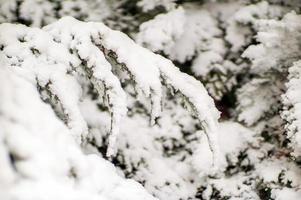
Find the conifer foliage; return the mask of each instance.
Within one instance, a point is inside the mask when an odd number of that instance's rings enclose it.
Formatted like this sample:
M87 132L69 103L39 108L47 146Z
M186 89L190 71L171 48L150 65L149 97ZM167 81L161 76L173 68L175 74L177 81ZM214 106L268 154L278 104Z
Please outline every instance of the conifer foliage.
M200 1L186 0L0 0L0 184L0 199L112 199L239 200L299 200L301 196L301 116L300 111L301 93L301 0L204 0Z
M199 121L205 132L214 157L215 167L218 157L218 151L216 133L219 114L214 105L213 101L209 96L202 84L191 77L181 72L168 60L137 45L125 35L117 31L113 31L101 23L84 23L70 17L66 17L41 29L27 27L23 25L2 24L0 28L0 42L2 46L1 54L4 63L2 69L11 73L15 72L22 78L35 85L43 101L50 103L58 117L63 121L78 145L82 144L87 140L89 132L88 126L81 113L79 106L80 99L83 98L83 88L90 84L95 90L103 105L107 107L111 118L106 157L113 157L116 153L116 140L118 139L119 125L127 110L126 94L121 85L121 78L130 79L137 96L143 95L150 100L150 123L154 124L161 112L162 86L164 84L175 92L180 93ZM128 75L118 76L118 70ZM71 172L73 176L77 176L76 172Z

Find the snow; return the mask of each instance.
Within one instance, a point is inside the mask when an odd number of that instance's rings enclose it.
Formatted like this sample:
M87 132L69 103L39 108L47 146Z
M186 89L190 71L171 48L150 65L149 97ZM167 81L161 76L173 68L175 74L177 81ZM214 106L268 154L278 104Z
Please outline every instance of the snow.
M6 157L9 153L14 155L15 160L1 159L4 168L0 171L7 172L5 176L1 176L1 184L6 184L0 189L1 199L55 199L53 198L65 199L155 199L144 190L142 186L131 180L127 180L118 176L113 166L107 161L94 155L84 155L70 133L70 131L55 115L50 106L42 102L34 84L26 80L26 75L15 75L6 65L1 64L1 105L0 109L1 113L1 141L5 143L6 148L1 150L1 158ZM11 172L11 163L16 167ZM35 192L31 192L34 187Z
M55 43L51 42L52 40L49 35L37 29L30 29L20 25L16 26L8 24L3 24L0 29L3 34L1 38L1 43L8 47L3 51L13 58L23 67L19 70L23 70L27 73L31 73L30 80L32 82L37 82L42 87L49 87L48 89L50 93L58 98L62 105L64 114L69 116L67 122L71 129L72 134L80 141L81 135L87 134L87 126L83 119L77 106L77 102L80 97L80 87L76 82L74 78L64 73L68 72L69 63L74 63L76 59L70 55L64 47ZM38 54L42 54L38 58L31 53L31 49L38 49ZM21 37L24 37L29 42L23 43L17 40ZM21 45L21 49L17 47Z
M85 72L88 77L90 77L92 83L98 92L101 92L103 86L106 91L106 97L112 114L112 118L111 133L107 155L109 157L115 154L115 145L119 131L118 125L126 112L126 95L121 87L119 80L112 72L112 67L110 63L106 60L105 56L101 50L91 40L91 37L98 36L96 30L98 29L94 28L92 24L85 24L72 18L67 17L53 24L46 26L45 30L49 31L53 36L54 38L59 39L63 43L69 48L74 49L78 54L81 60L83 60L86 62L86 66L91 72L87 71ZM70 37L70 35L74 35L74 38Z
M5 0L1 0L0 3L0 23L22 21L22 25L23 24L29 25L33 27L38 27L40 28L51 23L64 16L72 16L77 19L80 19L86 21L101 21L107 18L112 14L111 9L109 6L109 2L105 0L87 0L57 1L31 0L9 1Z
M185 17L185 13L184 8L180 7L171 11L166 14L162 14L158 15L153 19L146 22L142 24L139 28L140 29L136 40L138 44L143 44L153 51L158 51L172 48L175 44L175 40L180 38L184 31L184 26L186 18Z
M171 61L166 59L162 59L162 61L160 57L160 61L159 65L163 80L169 85L173 87L175 91L179 91L185 97L187 97L187 100L191 107L192 111L197 117L201 125L204 129L207 137L209 146L213 154L213 158L212 165L217 168L219 159L219 151L217 141L217 135L216 130L218 126L219 111L215 107L213 100L208 94L206 90L202 84L190 76L185 74L181 74L179 70L172 65ZM201 98L198 98L200 94Z
M272 190L272 197L276 200L285 200L287 199L292 200L296 200L300 199L301 193L301 191L296 191L293 189L286 188L281 190L280 189L276 189Z
M264 72L270 69L280 70L279 71L283 70L283 67L279 67L279 65L288 66L293 63L300 54L297 39L299 36L301 27L299 22L301 17L292 12L285 15L282 20L266 20L262 19L257 21L256 26L259 31L257 35L257 41L261 43L257 45L250 45L241 56L249 58L252 62L252 70L255 72ZM280 44L279 45L279 41L284 41L282 40L286 41Z
M215 65L219 65L223 60L223 58L219 54L212 51L207 51L209 52L205 52L198 55L194 62L192 66L192 69L196 75L200 76L204 76L208 74L212 70L212 66ZM220 66L219 68L221 68ZM221 70L223 70L222 68Z
M139 32L136 36L136 41L140 44L150 49L155 52L163 53L169 57L170 59L178 62L185 66L188 62L192 61L191 72L197 77L201 77L206 84L206 88L210 91L208 92L217 99L221 98L222 95L220 90L227 90L227 87L231 88L233 84L233 80L229 80L228 86L215 85L211 86L207 80L211 72L221 71L222 75L216 79L228 79L229 70L228 66L229 61L224 59L227 48L224 38L222 40L223 30L220 26L220 20L227 20L229 13L234 12L237 6L235 3L225 6L209 2L201 6L191 3L184 4L176 9L171 10L166 13L158 15L154 18L141 24L139 28ZM224 18L220 19L220 15L225 15ZM160 36L159 39L156 35Z
M137 36L137 42L145 46L154 51L161 51L170 56L171 59L176 60L182 63L192 58L200 46L205 46L204 42L210 44L214 37L222 33L216 26L216 22L208 11L198 9L195 7L189 6L191 7L180 7L165 14L158 15L155 18L140 25L140 31ZM160 36L159 39L153 35L156 35Z
M217 129L218 138L218 142L220 149L221 154L219 163L218 168L220 172L226 169L228 164L226 158L232 161L232 162L236 162L237 157L239 152L243 150L247 144L252 142L252 137L254 136L254 132L251 131L241 125L237 123L231 122L225 122L220 124L218 131ZM205 137L202 137L201 140L203 144L198 146L199 147L193 161L194 165L197 166L200 176L205 176L209 174L215 174L209 170L210 166L206 160L212 159L210 156L211 153L205 148L208 141Z
M204 127L208 136L210 147L214 154L215 158L214 162L217 162L218 156L217 157L218 147L216 146L215 129L219 115L214 105L213 101L209 96L202 84L177 70L171 62L164 58L158 55L156 55L137 45L123 33L111 30L102 24L98 23L89 23L85 24L69 17L68 17L44 28L51 33L54 34L60 30L61 34L64 29L79 29L76 31L67 31L66 35L73 34L76 40L76 33L80 34L81 30L90 32L96 44L102 45L106 51L112 51L116 55L117 67L123 67L127 69L126 71L132 76L136 84L136 90L141 89L146 96L151 98L152 110L152 125L155 119L160 115L161 109L162 88L160 78L163 78L164 82L172 87L177 91L184 95L192 105L197 116ZM117 133L113 133L111 139L111 145L109 145L109 149L115 144ZM110 150L108 156L114 154L114 150ZM119 120L112 119L117 125ZM85 32L82 35L86 36L90 34ZM83 55L81 59L87 59ZM120 113L118 109L115 113ZM84 41L79 44L83 45ZM82 53L79 51L80 57ZM78 23L78 28L76 26Z
M3 113L3 120L8 124L3 136L8 143L8 147L5 151L12 150L13 161L9 161L6 156L2 156L5 162L14 162L16 178L9 175L8 179L18 179L19 183L13 183L8 187L14 191L7 190L6 195L18 198L22 196L26 199L34 199L45 193L45 199L59 198L64 199L85 199L89 198L118 199L154 199L139 184L131 180L126 180L118 176L115 168L98 154L91 154L88 146L86 150L87 155L82 152L81 147L89 143L91 138L96 138L96 144L102 144L101 137L94 134L109 134L106 155L111 158L117 153L120 128L126 114L128 99L127 90L121 87L121 81L123 77L114 70L126 71L134 83L134 87L140 96L137 100L142 101L142 96L151 102L152 125L160 115L162 111L163 90L171 89L183 98L203 129L209 141L206 148L210 147L213 158L209 165L218 168L219 153L216 131L218 124L219 113L216 108L213 101L202 84L194 78L179 71L171 61L136 44L124 34L110 29L102 23L90 22L86 23L78 21L70 17L66 17L41 29L27 27L22 25L4 24L0 25L0 43L4 45L1 55L4 59L5 64L1 65L6 74L12 74L12 82L17 84L16 88L10 89L18 94L2 94L9 99L4 99ZM109 115L103 115L98 117L91 116L95 107L91 100L85 98L91 85L98 95L103 95L103 99L98 97L97 101L107 107L111 116L110 126L104 119ZM167 177L169 183L173 182L175 176L183 186L182 195L187 197L191 195L184 182L177 173L171 173ZM156 174L161 173L162 168L169 168L169 163L158 164L161 159L153 158L150 167ZM38 192L33 194L29 191L31 187L36 187ZM18 102L14 105L5 105L6 101L14 104L15 98ZM52 191L67 191L66 194L54 193ZM168 184L166 189L168 193L173 193ZM102 131L95 130L91 125L98 126ZM184 165L177 170L188 168ZM167 183L162 182L157 184L163 186ZM8 119L17 117L17 121ZM151 187L158 182L151 182ZM142 148L138 150L144 152Z
M28 21L33 21L32 26L36 27L40 27L53 21L54 15L53 11L54 7L54 5L47 1L37 0L27 0L23 2L20 2L20 4L22 4L19 9L21 19L22 18ZM39 7L39 9L36 8Z
M229 1L121 0L76 0L66 1L18 0L0 0L0 112L0 199L108 199L229 199L233 200L252 199L298 200L301 194L300 159L300 81L300 1L271 0L253 1L233 0ZM221 111L221 116L215 107L214 102ZM122 30L125 34L111 29Z
M301 98L299 90L300 78L300 61L298 61L293 64L289 69L289 80L286 84L287 89L286 93L282 95L283 102L285 107L284 106L284 110L282 113L282 118L284 118L287 122L286 127L288 135L288 138L292 139L292 146L294 150L294 155L299 156L301 152L301 140L300 127L301 123L300 119L301 115L300 110L300 102Z
M240 94L238 97L238 109L241 110L238 117L239 120L244 122L248 125L252 125L256 123L265 113L272 112L276 109L275 106L277 100L273 97L275 97L280 93L279 88L276 87L277 83L268 81L268 80L263 78L261 79L254 79L239 89Z
M145 12L155 9L156 7L163 6L166 10L170 10L175 7L175 0L141 0L136 4L140 7L141 7L144 12Z

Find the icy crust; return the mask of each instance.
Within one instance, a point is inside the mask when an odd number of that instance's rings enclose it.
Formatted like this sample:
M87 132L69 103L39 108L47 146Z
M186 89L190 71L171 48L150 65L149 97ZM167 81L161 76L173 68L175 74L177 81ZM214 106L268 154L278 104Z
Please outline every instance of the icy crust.
M31 78L26 73L19 74L15 72L18 70L2 64L0 67L0 93L1 97L0 104L0 122L1 126L0 137L0 161L1 165L0 182L0 199L14 199L33 200L37 199L50 200L54 199L71 200L101 199L102 200L122 200L126 199L130 200L139 199L155 200L156 199L146 192L141 185L134 181L125 179L118 175L113 165L106 161L102 158L92 154L88 155L84 155L81 150L72 137L70 131L55 115L51 107L42 101L35 85L29 79Z
M301 126L301 111L300 107L301 99L300 91L301 77L301 61L299 61L294 63L292 67L289 68L289 72L288 81L286 84L287 89L286 93L282 95L283 102L284 106L284 110L282 113L282 118L284 118L286 122L287 122L285 127L287 131L288 137L291 141L291 145L293 149L295 156L301 156L301 134L300 130Z
M166 84L176 92L181 93L193 112L197 117L204 129L209 141L210 148L213 152L215 162L217 159L217 153L216 130L219 113L215 107L213 101L201 83L182 73L168 60L137 45L123 33L111 30L102 23L85 23L66 16L59 21L45 27L41 30L20 25L4 24L0 25L0 42L3 46L3 52L11 66L20 66L17 71L27 74L33 83L37 82L38 88L45 93L44 98L51 102L55 101L61 105L63 118L73 134L79 142L85 139L87 132L87 126L78 107L81 96L81 86L77 79L78 75L88 79L99 94L104 94L104 100L111 114L111 127L107 157L115 154L115 145L119 131L119 124L122 118L126 113L126 95L120 84L120 78L112 72L115 68L128 73L129 77L134 83L138 96L142 94L151 99L151 119L152 123L161 115L162 83Z

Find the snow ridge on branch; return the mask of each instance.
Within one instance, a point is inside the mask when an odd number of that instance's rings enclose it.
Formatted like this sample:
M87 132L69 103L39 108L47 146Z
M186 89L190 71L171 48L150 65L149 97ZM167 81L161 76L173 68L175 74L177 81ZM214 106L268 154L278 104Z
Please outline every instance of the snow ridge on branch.
M126 113L126 94L121 85L121 77L112 72L116 69L126 72L133 81L138 96L143 95L150 98L151 108L151 125L160 116L162 101L162 84L166 85L182 95L201 124L205 131L214 157L214 163L217 162L218 149L216 139L216 132L219 115L212 99L208 94L203 85L193 78L181 72L168 60L141 47L124 34L120 32L112 30L103 24L91 22L85 23L70 17L65 17L41 29L31 28L22 25L2 24L0 28L0 43L3 47L1 53L6 54L6 59L10 66L20 66L14 69L22 74L29 73L33 83L37 84L38 88L44 92L44 98L52 102L59 102L61 115L79 143L84 141L85 137L88 133L87 125L80 112L78 106L81 96L81 86L77 79L82 76L89 81L99 94L103 94L104 100L111 114L111 128L107 153L108 157L114 156L116 149L116 142L119 132L119 124L122 118Z

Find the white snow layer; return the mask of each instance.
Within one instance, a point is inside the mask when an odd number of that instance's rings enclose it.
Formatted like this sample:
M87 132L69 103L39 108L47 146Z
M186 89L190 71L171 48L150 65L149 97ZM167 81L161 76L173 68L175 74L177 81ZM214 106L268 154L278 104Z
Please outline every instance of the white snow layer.
M5 173L1 174L1 184L5 185L3 194L5 198L28 199L100 199L153 199L140 185L133 181L120 178L116 173L112 165L96 155L83 155L78 144L85 142L89 131L86 123L79 107L83 92L78 77L84 77L93 85L99 94L104 94L111 114L111 126L107 156L115 155L116 143L119 131L119 125L126 112L126 95L120 83L120 77L112 72L114 67L126 71L135 83L135 87L138 93L150 98L152 107L152 123L161 113L162 83L182 95L201 124L207 136L213 156L212 164L217 168L218 162L217 121L219 117L219 113L215 107L213 101L201 83L190 76L180 72L170 61L143 48L136 44L124 34L110 29L101 23L83 23L70 17L66 17L41 29L27 27L22 25L0 24L0 43L3 47L0 56L4 62L1 66L1 79L0 122L3 128L0 133L1 141L5 147L0 149L0 162L3 163ZM54 108L47 104L42 101L50 102ZM37 189L35 193L31 192L33 188ZM60 117L63 121L58 119L55 114ZM112 62L114 58L116 63Z
M299 61L292 64L294 65L289 68L289 80L286 84L287 89L286 93L282 95L283 99L284 107L284 111L282 112L282 116L286 121L287 122L286 127L285 125L288 135L288 137L291 141L295 156L300 156L301 154L301 130L300 132L301 124L301 94L300 89L301 77L301 61Z
M0 160L1 164L0 185L0 199L17 199L30 200L41 199L46 200L59 199L66 200L107 199L122 200L126 199L130 200L139 199L155 199L143 189L141 185L131 180L124 179L117 175L114 166L102 158L95 155L84 155L72 137L68 128L57 118L49 105L43 103L37 90L35 84L27 80L26 76L19 75L8 68L8 66L2 64L0 70L0 93L1 97L0 110L0 119L1 129L0 136L1 140Z

